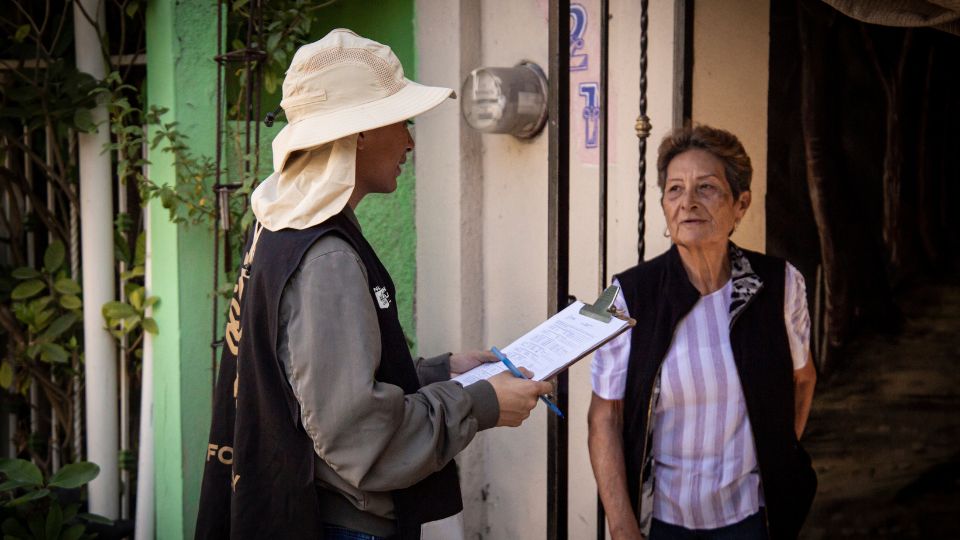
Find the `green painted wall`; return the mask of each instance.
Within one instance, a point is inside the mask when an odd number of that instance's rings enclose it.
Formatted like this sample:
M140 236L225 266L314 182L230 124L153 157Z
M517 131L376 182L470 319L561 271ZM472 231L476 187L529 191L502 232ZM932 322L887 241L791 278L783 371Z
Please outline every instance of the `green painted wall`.
M154 312L161 332L153 341L155 402L154 409L156 470L156 537L164 539L193 538L200 484L210 421L211 371L210 365L212 264L212 233L207 226L175 225L169 222L167 212L154 200L150 207L152 293L160 297L161 302ZM178 129L189 138L190 151L195 155L213 155L216 119L216 66L212 58L216 50L216 3L157 0L148 3L147 20L148 103L170 109L163 121L179 123ZM177 175L169 153L152 152L150 174L157 183L173 183Z

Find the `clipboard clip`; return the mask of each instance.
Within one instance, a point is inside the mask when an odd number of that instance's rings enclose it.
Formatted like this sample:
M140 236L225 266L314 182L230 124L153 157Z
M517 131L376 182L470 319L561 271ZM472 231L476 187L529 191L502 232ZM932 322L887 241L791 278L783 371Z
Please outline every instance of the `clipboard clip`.
M579 313L583 315L608 324L615 314L617 310L614 306L614 302L620 291L620 287L616 285L611 285L604 290L597 299L594 304L586 304L580 309Z

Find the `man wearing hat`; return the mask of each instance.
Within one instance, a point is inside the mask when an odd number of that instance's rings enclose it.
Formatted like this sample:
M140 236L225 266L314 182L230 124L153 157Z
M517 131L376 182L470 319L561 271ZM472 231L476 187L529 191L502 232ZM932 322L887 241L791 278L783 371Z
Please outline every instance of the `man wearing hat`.
M354 209L367 194L394 192L401 166L414 145L404 121L439 105L453 94L451 89L423 86L404 78L402 67L390 48L341 29L297 50L283 84L282 106L289 122L273 140L274 173L255 190L251 203L257 222L247 246L230 313L215 399L196 533L197 538L368 538L420 538L422 530L450 525L463 508L453 457L468 445L477 431L500 425L519 426L551 384L517 379L506 373L464 388L448 377L494 359L489 353L474 352L413 361L398 319L393 281L362 234ZM443 537L455 538L463 533L455 527Z

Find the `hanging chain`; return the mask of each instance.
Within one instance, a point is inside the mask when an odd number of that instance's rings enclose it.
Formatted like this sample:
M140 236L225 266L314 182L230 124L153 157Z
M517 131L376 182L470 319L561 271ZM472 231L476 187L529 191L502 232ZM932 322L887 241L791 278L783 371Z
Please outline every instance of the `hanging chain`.
M638 262L643 262L645 254L645 217L646 207L645 203L646 187L646 156L647 140L652 128L647 112L647 59L648 37L648 0L641 0L640 50L639 101L639 115L636 121L635 129L639 142L638 222Z

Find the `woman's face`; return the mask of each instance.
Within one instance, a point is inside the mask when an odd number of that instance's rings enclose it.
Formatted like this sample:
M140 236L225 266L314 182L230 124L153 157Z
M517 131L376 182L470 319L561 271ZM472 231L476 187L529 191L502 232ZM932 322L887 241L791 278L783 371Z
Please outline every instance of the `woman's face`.
M723 163L711 153L700 149L691 149L677 155L669 162L662 201L662 207L671 237L678 246L697 248L726 245L729 235L743 217L750 203L750 192L744 191L735 201L725 174Z

